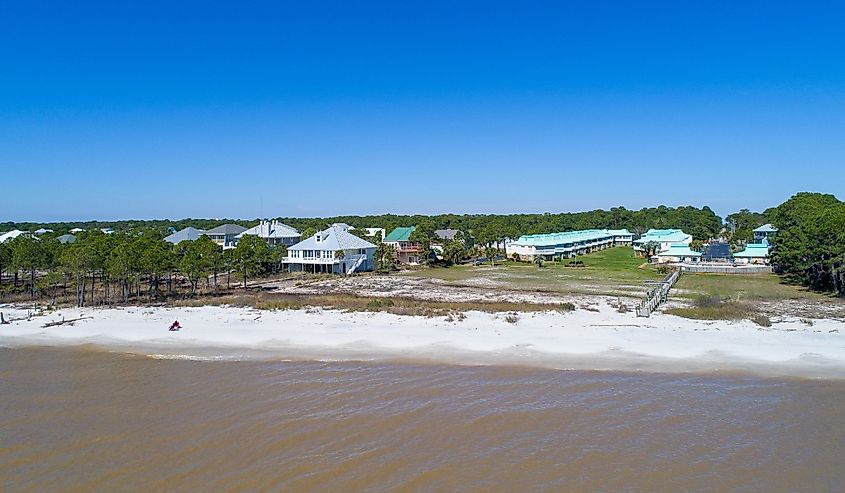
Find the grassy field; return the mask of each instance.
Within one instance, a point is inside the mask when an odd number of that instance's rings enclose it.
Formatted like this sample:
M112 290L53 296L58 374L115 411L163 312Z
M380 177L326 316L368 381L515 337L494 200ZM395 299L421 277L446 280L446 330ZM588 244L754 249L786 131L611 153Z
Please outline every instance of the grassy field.
M495 266L456 266L448 268L433 268L411 271L403 275L437 279L449 285L508 289L567 294L585 294L640 297L646 292L643 281L663 278L654 266L644 263L643 259L635 256L632 247L617 247L577 257L585 266L580 268L565 267L560 263L546 262L544 269L530 263L501 262ZM831 296L811 292L802 287L784 283L779 276L772 274L738 275L685 273L670 293L671 300L692 304L698 300L718 298L744 304L753 304L758 301L774 302L786 300L845 307L845 301ZM704 312L713 308L708 306L705 310L698 310Z
M685 273L679 280L671 293L674 298L683 299L693 299L716 296L740 301L781 300L836 300L827 296L809 291L805 288L784 283L779 276L772 274L763 274L745 275Z
M485 265L479 266L455 266L447 268L432 268L410 271L404 275L438 279L450 285L480 287L498 287L507 289L562 293L569 294L604 294L618 296L640 296L645 290L643 281L661 278L653 266L647 265L642 259L635 256L632 247L617 247L581 256L577 259L585 263L583 267L566 267L559 262L546 262L542 269L529 262L516 263L508 261L499 262L496 266Z

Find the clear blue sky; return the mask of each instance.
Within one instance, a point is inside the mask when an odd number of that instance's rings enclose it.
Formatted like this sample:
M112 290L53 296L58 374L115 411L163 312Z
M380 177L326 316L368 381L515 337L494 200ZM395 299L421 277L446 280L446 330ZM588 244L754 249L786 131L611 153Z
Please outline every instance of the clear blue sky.
M722 216L743 207L760 209L780 203L796 191L823 191L845 197L845 9L836 4L753 2L336 2L110 2L0 1L0 220L47 220L212 217L303 216L382 213L489 213L574 211L616 206L709 205Z

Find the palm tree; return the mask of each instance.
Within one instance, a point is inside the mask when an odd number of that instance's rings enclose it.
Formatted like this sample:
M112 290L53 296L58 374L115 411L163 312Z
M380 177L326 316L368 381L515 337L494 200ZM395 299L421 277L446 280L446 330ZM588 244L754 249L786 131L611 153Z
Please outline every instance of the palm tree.
M537 265L538 269L543 268L544 264L544 260L542 256L540 255L535 255L533 259L533 262Z
M485 254L489 259L491 263L491 266L495 266L495 257L498 253L498 249L495 247L491 245L492 246L487 246L485 249Z

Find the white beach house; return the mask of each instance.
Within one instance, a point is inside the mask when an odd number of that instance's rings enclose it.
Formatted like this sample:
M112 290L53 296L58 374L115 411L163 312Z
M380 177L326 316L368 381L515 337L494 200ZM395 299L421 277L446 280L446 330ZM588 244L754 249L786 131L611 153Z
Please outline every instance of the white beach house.
M681 243L669 245L670 247L657 253L657 263L688 263L700 261L702 253L690 249L689 244Z
M778 230L771 224L766 224L753 230L754 239L754 243L760 243L771 244L772 237L776 234Z
M747 244L744 250L733 254L734 262L737 264L769 264L769 247L767 243L763 242L764 243L753 243Z
M237 236L244 232L248 228L235 224L225 224L211 229L205 232L206 235L216 243L225 249L234 248L237 241Z
M675 245L682 244L689 245L692 241L692 236L679 229L650 229L638 239L633 241L634 251L641 255L644 255L643 246L652 242L659 244L658 253L665 251Z
M375 255L376 245L350 233L347 226L336 224L288 248L288 256L282 261L289 271L321 272L343 274L351 274L355 272L369 271L375 268Z
M253 235L265 240L271 246L275 246L279 245L290 246L295 244L301 240L301 233L294 228L276 220L271 221L261 220L259 224L242 232L235 237L239 239L246 235Z

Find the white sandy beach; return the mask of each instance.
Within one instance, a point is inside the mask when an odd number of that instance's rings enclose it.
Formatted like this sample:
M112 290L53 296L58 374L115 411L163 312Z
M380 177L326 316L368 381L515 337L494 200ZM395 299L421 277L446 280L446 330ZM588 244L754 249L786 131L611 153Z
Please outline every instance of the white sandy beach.
M776 375L845 377L845 323L834 320L816 320L812 326L799 320L780 320L767 329L750 322L701 322L660 314L647 319L619 313L605 304L596 312L581 310L569 313L520 313L517 324L506 322L504 314L469 312L464 320L450 322L442 318L407 317L383 313L351 313L321 309L274 311L229 307L171 308L134 307L110 309L66 309L0 326L0 345L14 347L34 345L74 345L91 344L105 349L141 353L153 356L212 359L277 358L360 359L383 358L417 359L460 364L525 364L558 368L678 371L720 371L743 370ZM67 325L44 328L44 323L81 317L94 317ZM27 311L3 306L6 319L24 317ZM169 323L178 319L184 328L179 332L168 332Z

